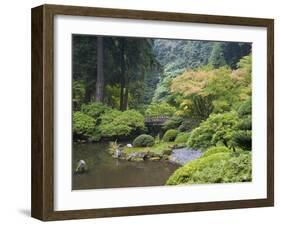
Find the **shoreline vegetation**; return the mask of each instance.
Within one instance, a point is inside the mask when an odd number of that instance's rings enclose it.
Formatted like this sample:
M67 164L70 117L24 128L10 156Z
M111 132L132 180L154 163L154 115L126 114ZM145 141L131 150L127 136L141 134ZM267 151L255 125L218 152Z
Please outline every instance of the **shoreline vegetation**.
M167 161L182 165L166 180L166 185L218 183L248 182L252 180L252 103L251 98L252 94L251 81L252 65L251 44L241 43L194 41L185 41L113 37L96 38L93 36L73 35L73 58L74 62L73 71L73 142L90 142L94 143L102 141L110 142L108 151L113 158L136 162L151 161Z

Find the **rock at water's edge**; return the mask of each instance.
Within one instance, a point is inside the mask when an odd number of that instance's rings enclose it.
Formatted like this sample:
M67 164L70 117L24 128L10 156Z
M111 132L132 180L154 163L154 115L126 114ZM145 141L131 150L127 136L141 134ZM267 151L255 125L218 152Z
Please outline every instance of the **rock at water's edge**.
M76 167L75 172L76 173L84 173L88 171L88 167L85 161L83 160L79 160Z

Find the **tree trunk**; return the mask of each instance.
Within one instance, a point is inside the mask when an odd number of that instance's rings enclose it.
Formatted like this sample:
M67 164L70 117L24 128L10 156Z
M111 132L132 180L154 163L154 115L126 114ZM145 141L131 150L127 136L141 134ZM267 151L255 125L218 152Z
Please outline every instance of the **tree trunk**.
M128 108L128 104L129 90L128 83L126 87L125 86L125 91L123 103L123 110L127 110Z
M125 82L125 67L124 50L124 44L121 40L120 45L120 64L121 68L120 75L120 110L122 111L126 110L124 108L124 98Z
M120 87L120 109L121 111L125 110L123 109L124 101L124 92L125 84L123 78L121 78Z
M97 38L97 75L96 84L95 97L95 101L100 102L102 102L103 98L104 90L104 81L103 64L103 37L99 36Z

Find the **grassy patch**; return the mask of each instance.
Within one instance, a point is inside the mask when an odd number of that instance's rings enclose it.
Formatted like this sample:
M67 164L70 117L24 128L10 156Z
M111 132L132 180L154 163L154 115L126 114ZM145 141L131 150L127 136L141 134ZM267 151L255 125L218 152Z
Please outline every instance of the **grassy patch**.
M149 152L157 154L164 154L165 152L166 151L171 150L175 144L175 142L161 142L157 144L155 144L151 147L124 147L124 153L128 154L138 152L142 152L146 153Z

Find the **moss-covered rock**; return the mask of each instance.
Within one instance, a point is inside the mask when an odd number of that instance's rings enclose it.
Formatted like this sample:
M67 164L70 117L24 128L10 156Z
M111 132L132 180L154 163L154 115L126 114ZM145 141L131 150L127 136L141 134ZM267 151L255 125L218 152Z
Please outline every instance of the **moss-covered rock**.
M134 157L129 160L131 161L136 161L137 162L144 161L144 158L138 157Z
M160 161L161 159L159 156L157 157L153 157L149 159L152 161Z
M87 163L83 160L79 160L77 163L76 167L74 171L74 173L79 174L81 174L87 172L89 170L88 167Z

